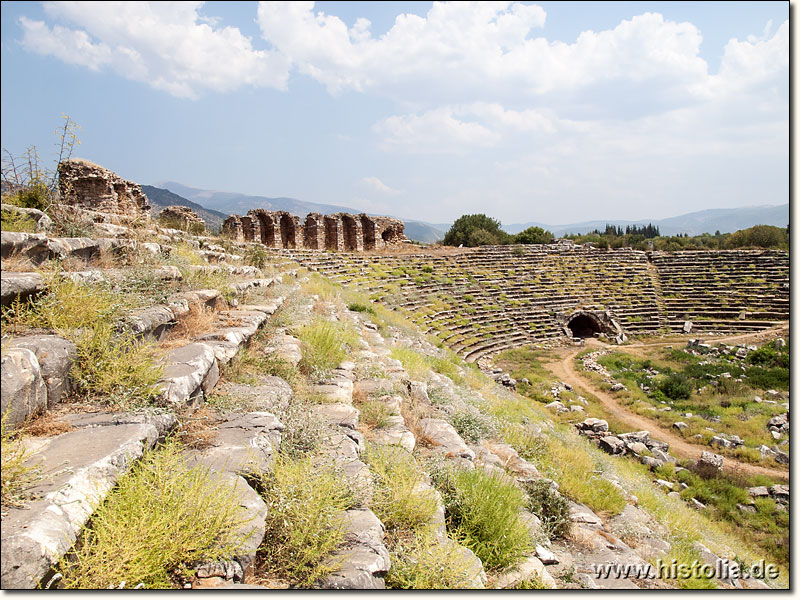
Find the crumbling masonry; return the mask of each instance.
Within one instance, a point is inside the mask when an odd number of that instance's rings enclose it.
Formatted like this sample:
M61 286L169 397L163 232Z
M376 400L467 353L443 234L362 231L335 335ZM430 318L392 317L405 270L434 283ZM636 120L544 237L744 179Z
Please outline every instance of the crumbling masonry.
M362 213L358 215L343 213L337 213L324 216L318 213L309 213L304 219L283 211L272 212L261 209L255 209L248 212L246 216L232 215L223 222L223 232L236 241L253 241L260 242L271 248L353 251L378 250L406 241L403 222L389 217L372 217Z

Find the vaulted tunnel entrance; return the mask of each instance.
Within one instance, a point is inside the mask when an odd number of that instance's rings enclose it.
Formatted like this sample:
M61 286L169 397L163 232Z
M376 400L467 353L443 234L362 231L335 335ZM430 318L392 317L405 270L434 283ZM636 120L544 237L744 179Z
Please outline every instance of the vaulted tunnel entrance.
M597 319L587 314L578 314L569 320L567 326L574 338L589 338L602 331L601 325Z
M280 230L283 249L292 249L296 247L296 233L294 219L288 215L282 215L280 219Z

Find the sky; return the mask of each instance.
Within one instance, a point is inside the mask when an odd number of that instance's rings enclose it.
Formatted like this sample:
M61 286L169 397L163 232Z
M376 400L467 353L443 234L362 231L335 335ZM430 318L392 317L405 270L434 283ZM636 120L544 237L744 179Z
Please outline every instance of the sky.
M3 2L0 24L0 142L14 156L34 144L46 162L55 160L56 130L65 114L81 126L76 153L143 185L172 180L193 187L330 204L435 223L449 223L463 214L484 213L507 224L536 221L555 225L595 219L658 219L703 209L783 204L789 201L789 2L496 2L484 3L370 2Z

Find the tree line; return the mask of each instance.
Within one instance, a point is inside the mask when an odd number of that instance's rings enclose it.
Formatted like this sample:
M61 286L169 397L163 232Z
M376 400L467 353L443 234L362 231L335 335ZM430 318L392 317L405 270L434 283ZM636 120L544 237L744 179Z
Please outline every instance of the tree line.
M598 229L586 234L570 234L564 237L580 244L589 244L601 248L618 248L629 247L640 250L662 250L669 251L703 249L765 248L789 249L789 225L785 228L766 225L758 225L731 233L721 233L718 229L714 234L706 233L692 237L685 233L662 237L657 226L649 225L629 225L624 228L609 224L602 231ZM453 223L441 243L446 246L459 246L472 247L488 245L527 244L546 244L555 241L553 233L540 227L530 227L517 234L509 234L501 229L501 222L484 214L462 215Z

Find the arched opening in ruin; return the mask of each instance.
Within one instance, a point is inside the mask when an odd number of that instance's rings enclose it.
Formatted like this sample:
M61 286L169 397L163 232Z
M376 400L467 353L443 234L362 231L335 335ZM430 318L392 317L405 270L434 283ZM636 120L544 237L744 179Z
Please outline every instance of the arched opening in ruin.
M306 248L319 249L321 245L320 242L320 236L322 233L320 226L320 218L316 215L308 215L305 220L304 225L304 245Z
M294 220L290 214L282 214L279 222L281 239L283 248L287 249L296 247L296 230Z
M260 212L257 217L261 227L261 239L262 243L270 247L276 246L276 232L273 220L267 215Z
M360 218L362 229L364 250L374 250L376 247L375 225L374 221L369 218L365 214Z
M342 215L343 244L345 251L354 251L358 250L358 242L356 221L351 217L347 215Z
M567 327L575 338L588 338L592 337L596 334L602 332L602 325L596 317L586 313L579 313L571 318L567 323Z

